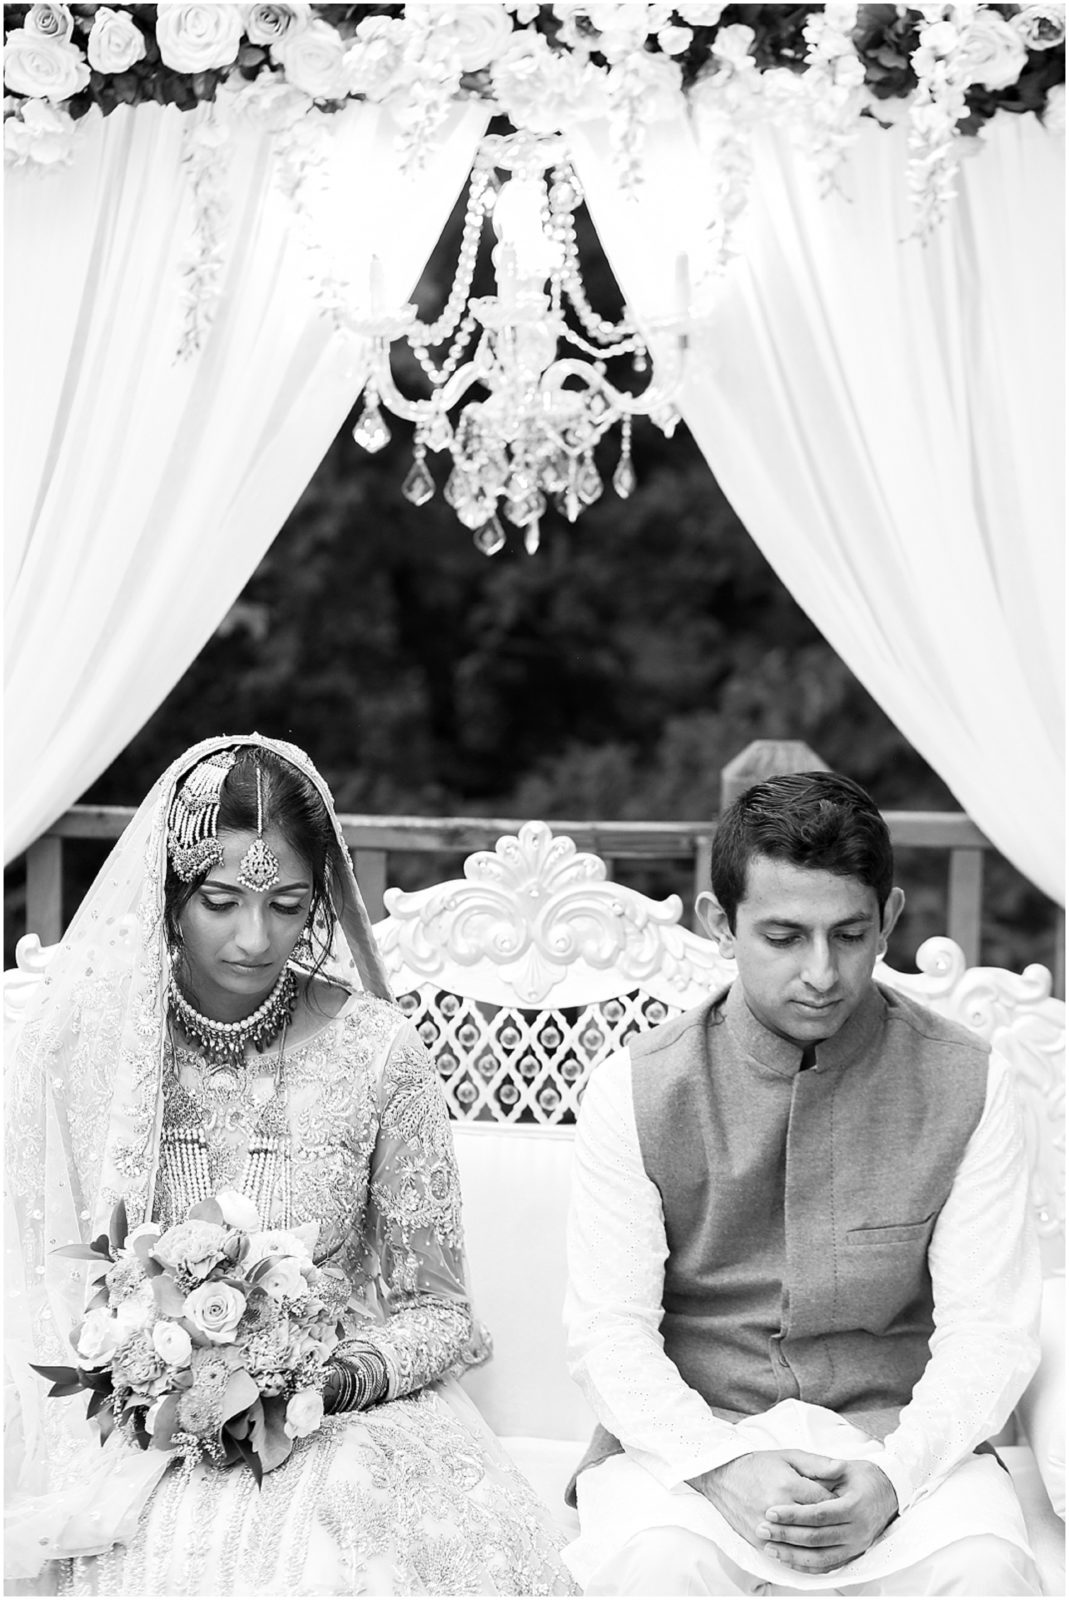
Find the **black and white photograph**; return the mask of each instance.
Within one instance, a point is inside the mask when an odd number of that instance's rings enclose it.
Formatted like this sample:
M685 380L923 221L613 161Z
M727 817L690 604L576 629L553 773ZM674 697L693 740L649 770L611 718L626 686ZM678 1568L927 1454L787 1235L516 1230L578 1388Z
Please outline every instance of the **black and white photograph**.
M174 4L4 4L4 1595L18 1596L1065 1596L1066 4L503 2Z

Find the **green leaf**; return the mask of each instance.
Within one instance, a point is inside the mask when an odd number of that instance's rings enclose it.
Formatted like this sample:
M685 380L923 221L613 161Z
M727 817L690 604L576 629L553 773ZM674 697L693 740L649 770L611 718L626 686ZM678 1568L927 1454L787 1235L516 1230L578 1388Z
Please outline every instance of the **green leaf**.
M182 1317L186 1297L171 1277L164 1273L151 1279L152 1288L157 1307L163 1316L178 1318Z
M112 1250L116 1251L124 1245L129 1229L126 1207L124 1199L120 1198L113 1211L109 1226L109 1240Z
M164 1398L155 1417L151 1437L154 1448L167 1450L173 1448L173 1435L178 1425L178 1397L172 1393Z
M211 1197L195 1204L187 1213L187 1220L203 1220L224 1226L225 1219L221 1208L216 1200Z
M237 1453L252 1473L258 1487L262 1487L262 1480L264 1467L259 1457L247 1439L234 1436L233 1441Z
M224 1421L240 1414L256 1404L259 1398L259 1391L254 1381L245 1369L238 1369L231 1373L222 1397L222 1409L221 1414Z
M78 1368L70 1366L52 1366L30 1363L31 1369L50 1381L56 1383L66 1383L78 1381L80 1376Z
M98 1239L89 1245L81 1244L71 1244L56 1248L51 1253L59 1256L88 1261L98 1262L102 1259L110 1262L112 1258L107 1248L102 1250L98 1247L102 1240Z
M292 1452L293 1442L284 1432L285 1407L286 1401L280 1397L265 1397L261 1399L262 1413L262 1422L258 1424L254 1418L252 1433L252 1447L258 1456L263 1472L269 1472L284 1462Z

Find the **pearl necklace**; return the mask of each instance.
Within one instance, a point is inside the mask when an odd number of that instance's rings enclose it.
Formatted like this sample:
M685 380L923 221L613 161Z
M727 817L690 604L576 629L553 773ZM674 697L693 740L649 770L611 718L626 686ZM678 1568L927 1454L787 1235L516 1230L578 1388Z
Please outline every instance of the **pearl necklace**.
M296 1002L297 984L293 973L288 967L283 970L270 994L250 1016L233 1022L220 1022L202 1015L183 996L172 974L168 989L168 1005L187 1037L204 1052L207 1069L226 1067L235 1070L242 1066L250 1043L259 1053L285 1029L291 1019Z

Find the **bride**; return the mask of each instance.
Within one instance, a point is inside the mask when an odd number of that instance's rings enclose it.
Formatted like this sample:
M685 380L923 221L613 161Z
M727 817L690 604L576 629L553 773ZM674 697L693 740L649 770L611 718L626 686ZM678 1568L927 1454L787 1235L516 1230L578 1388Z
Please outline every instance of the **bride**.
M9 1244L19 1258L7 1295L11 1380L20 1403L22 1457L5 1545L16 1592L200 1594L573 1594L546 1515L453 1376L487 1354L465 1290L458 1183L448 1122L432 1062L390 995L328 790L303 752L257 736L209 740L186 753L157 782L103 868L31 998L8 1059ZM195 1204L223 1191L242 1197L270 1229L317 1223L316 1264L343 1271L350 1287L342 1341L332 1353L323 1397L326 1417L258 1487L249 1470L134 1445L117 1429L101 1451L82 1396L52 1400L28 1361L71 1362L68 1332L81 1319L85 1271L55 1249L106 1230L112 1206L124 1199L131 1229L148 1218L170 1228Z

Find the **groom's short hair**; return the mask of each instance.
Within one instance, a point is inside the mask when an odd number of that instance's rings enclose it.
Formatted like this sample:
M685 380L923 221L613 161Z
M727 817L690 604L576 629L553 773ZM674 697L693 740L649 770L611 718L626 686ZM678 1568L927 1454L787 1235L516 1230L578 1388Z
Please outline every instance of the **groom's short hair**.
M887 825L870 796L857 783L841 774L824 770L775 776L751 786L724 811L713 838L711 861L711 887L734 932L738 905L745 897L749 862L758 855L855 879L875 891L881 914L892 888L894 876L893 852Z

